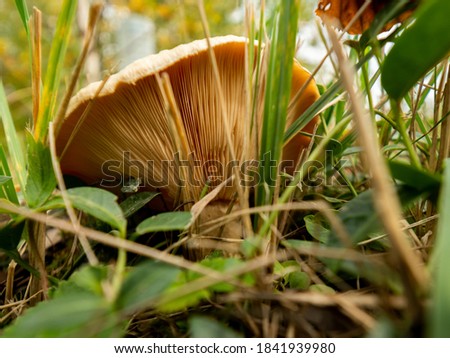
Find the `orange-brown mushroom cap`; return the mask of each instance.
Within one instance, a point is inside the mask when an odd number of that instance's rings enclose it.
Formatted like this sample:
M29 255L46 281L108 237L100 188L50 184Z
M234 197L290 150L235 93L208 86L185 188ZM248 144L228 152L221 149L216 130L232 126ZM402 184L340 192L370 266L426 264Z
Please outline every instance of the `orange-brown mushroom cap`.
M72 98L66 116L57 136L56 145L63 173L78 177L90 185L97 185L112 190L120 189L123 181L130 177L137 178L145 191L159 188L165 198L173 201L179 191L180 179L177 170L176 148L169 121L174 119L167 113L157 76L167 72L181 117L185 132L195 163L192 181L181 185L197 186L194 191L199 195L213 166L219 178L225 179L229 172L228 164L237 158L257 159L257 143L251 143L251 153L242 156L246 121L246 81L245 76L247 39L234 36L212 37L210 42L217 60L225 106L226 117L231 131L236 158L231 158L224 132L219 94L214 84L215 80L206 41L200 40L149 56L135 62L111 77L105 83L99 82L90 84ZM317 99L319 93L313 80L288 113L288 125L292 123L303 111ZM283 155L285 159L296 160L302 149L308 145L310 139L298 134L286 145ZM292 98L311 75L296 62L293 69ZM227 200L233 196L234 188L227 188L219 195L218 199ZM303 129L311 132L316 121L312 122Z

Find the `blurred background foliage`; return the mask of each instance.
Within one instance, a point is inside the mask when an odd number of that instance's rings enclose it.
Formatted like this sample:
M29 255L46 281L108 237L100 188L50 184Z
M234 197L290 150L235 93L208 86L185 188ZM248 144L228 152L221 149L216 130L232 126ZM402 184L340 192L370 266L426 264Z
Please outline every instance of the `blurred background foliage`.
M79 82L80 87L90 82L101 79L106 73L116 72L137 58L204 37L196 0L110 0L106 4L99 25L95 42L84 72ZM26 127L31 119L30 61L26 34L13 0L0 0L0 65L0 76L6 89L11 110L19 131ZM223 1L203 0L212 36L230 34L245 35L243 1L237 0ZM44 76L51 42L61 4L59 0L27 0L28 8L36 7L43 13L42 34L42 68ZM73 29L70 46L66 59L64 77L66 83L80 50L90 0L79 0L79 4L76 25ZM314 18L313 12L314 0L306 0L302 2L301 20L307 22ZM270 12L274 2L268 1L266 10Z

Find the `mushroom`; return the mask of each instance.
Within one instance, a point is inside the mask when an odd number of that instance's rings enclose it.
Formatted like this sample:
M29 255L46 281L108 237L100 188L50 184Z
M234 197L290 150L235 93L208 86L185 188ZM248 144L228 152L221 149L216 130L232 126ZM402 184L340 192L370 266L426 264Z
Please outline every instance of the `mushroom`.
M348 26L347 32L350 34L361 34L368 29L374 20L376 15L393 0L373 0L359 15L358 12L365 2L365 0L319 0L316 13L323 21L335 26L340 29L344 29ZM395 18L387 23L382 30L387 31L394 25L407 19L411 14L413 9L417 4L417 0L410 0L407 8ZM359 17L354 20L358 13Z
M225 107L226 117L231 132L236 159L232 158L227 146L218 92L215 88L215 82L206 40L199 40L137 60L104 82L93 83L84 88L71 99L66 116L57 134L56 145L62 172L79 178L89 185L95 185L117 192L130 180L141 190L153 191L158 188L167 207L176 204L181 192L181 201L198 201L207 182L214 176L216 185L228 178L233 159L257 160L258 156L256 139L251 140L249 153L243 153L246 122L246 82L245 75L247 38L233 36L210 38L210 44L216 57ZM302 112L318 98L318 90L312 80L295 103L291 103L286 124L291 124ZM298 133L284 148L283 160L296 160L311 139ZM168 113L160 80L164 74L169 79L178 113L178 119ZM292 99L311 75L294 60L292 87ZM227 207L236 191L232 185L226 185L209 206ZM313 120L303 130L311 133L316 125ZM256 128L261 128L262 115L258 112ZM188 146L180 153L180 141ZM189 174L183 176L180 167ZM212 216L220 216L224 209Z

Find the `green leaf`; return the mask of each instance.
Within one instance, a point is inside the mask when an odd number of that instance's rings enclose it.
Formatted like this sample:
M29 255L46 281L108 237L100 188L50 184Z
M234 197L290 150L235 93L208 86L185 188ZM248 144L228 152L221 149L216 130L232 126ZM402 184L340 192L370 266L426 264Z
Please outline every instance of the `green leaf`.
M212 292L207 289L201 289L185 294L180 297L173 298L174 294L185 288L189 288L193 279L200 277L196 272L194 276L192 272L181 271L177 279L164 293L163 303L158 303L157 306L158 310L165 312L175 312L183 310L187 308L196 306L201 302L211 297Z
M424 191L437 192L441 184L439 176L430 172L425 171L405 162L395 161L389 161L388 165L389 165L392 175L396 180L400 181L406 185L415 189L422 192Z
M64 0L60 10L54 35L50 52L43 88L42 100L34 134L36 138L43 142L47 136L49 123L54 118L58 96L58 89L60 85L60 80L65 56L69 41L72 25L75 15L78 1L74 0Z
M142 192L133 195L129 197L120 204L120 206L123 212L124 217L127 218L135 213L143 207L159 194L158 192Z
M317 215L312 214L304 217L305 225L308 232L312 237L320 242L325 243L326 245L330 232L330 230L324 227L320 220L319 216Z
M54 291L50 291L50 300L40 303L36 306L29 309L4 331L4 337L22 337L26 338L53 337L57 338L78 337L115 337L123 335L125 325L114 310L112 304L104 298L102 284L107 279L108 269L104 266L93 267L86 264L66 281L61 283Z
M350 236L353 243L356 244L364 240L368 239L369 235L381 231L382 227L373 203L373 190L367 190L351 200L341 208L338 214L339 219L341 220ZM340 240L334 231L330 231L328 242L331 246L343 246Z
M24 156L17 132L15 128L13 119L10 112L2 81L0 79L0 115L2 119L5 135L14 175L18 182L22 190L25 188L26 168L25 156Z
M136 228L136 234L141 235L152 232L157 232L178 230L182 230L188 227L191 222L192 218L192 214L189 212L168 212L153 216L145 220L139 224Z
M338 216L344 225L351 238L352 243L356 245L360 242L367 239L372 235L382 233L382 228L373 200L373 190L367 190L356 197L343 206L339 211ZM423 192L407 186L397 186L397 193L403 207L406 207L419 198L428 195L428 192ZM334 231L330 231L328 244L332 246L342 246L341 242Z
M309 275L304 272L296 271L290 273L287 278L287 282L289 285L290 289L306 290L309 286L311 282Z
M450 273L448 269L448 259L450 255L450 163L450 159L445 160L445 170L442 191L440 195L439 210L439 218L437 232L436 243L433 252L431 270L434 278L432 288L432 298L429 306L429 335L432 337L450 337Z
M160 262L148 261L131 269L125 278L116 301L116 307L122 311L131 312L145 307L154 300L161 296L166 289L177 279L181 271L177 268Z
M117 325L116 319L110 310L110 306L106 300L96 295L86 292L71 292L71 295L63 295L53 300L42 302L36 306L27 310L25 314L21 316L10 326L5 329L3 337L38 338L53 337L57 338L80 337L106 337L118 334L113 328Z
M56 180L53 169L51 155L49 148L40 141L36 142L30 133L27 133L28 154L27 158L28 166L27 179L25 189L25 193L28 205L32 208L36 208L44 204L53 192L56 186Z
M117 202L117 196L103 189L91 187L81 187L69 189L67 191L70 201L75 208L84 212L108 224L115 229L119 230L121 237L125 237L126 233L126 222L121 209ZM40 208L43 210L61 208L65 207L62 197L56 196L47 201L44 207Z
M61 296L68 295L73 293L84 292L90 293L102 297L103 295L103 282L107 280L108 276L108 267L99 265L97 266L84 265L70 276L70 278L66 281L61 282L57 289L51 294L51 298L57 298Z
M219 322L214 319L210 317L200 316L194 316L189 319L189 327L191 334L191 338L241 338L244 336L242 334L233 330L223 323Z
M215 257L211 258L207 258L201 261L201 265L217 271L225 273L228 271L236 269L246 264L243 261L237 258L227 257ZM221 282L213 285L208 288L212 291L224 293L225 292L230 292L234 289L233 285L227 282ZM247 274L242 277L243 282L250 286L254 283L254 279L251 274Z
M450 50L450 22L448 18L450 11L450 1L442 0L429 0L427 1L422 1L416 12L416 21L399 37L394 46L385 59L382 69L382 74L381 78L383 86L389 95L396 100L400 100L410 89L421 78L434 66L446 56L447 56Z
M22 21L27 34L28 36L30 32L28 22L30 17L27 5L25 0L15 0L16 6L20 15Z
M182 271L178 278L164 294L163 303L159 304L158 307L161 311L169 312L173 312L185 309L197 305L202 301L209 298L214 293L223 293L230 292L234 289L233 285L227 282L221 282L215 283L206 288L200 289L194 292L190 292L179 297L172 299L173 294L184 290L184 288L189 289L192 283L196 280L202 278L202 275L196 272L190 271ZM235 258L214 257L205 259L200 262L201 265L220 272L226 273L226 272L240 267L245 264L242 260ZM241 282L249 286L254 285L255 281L253 276L250 272L240 277Z

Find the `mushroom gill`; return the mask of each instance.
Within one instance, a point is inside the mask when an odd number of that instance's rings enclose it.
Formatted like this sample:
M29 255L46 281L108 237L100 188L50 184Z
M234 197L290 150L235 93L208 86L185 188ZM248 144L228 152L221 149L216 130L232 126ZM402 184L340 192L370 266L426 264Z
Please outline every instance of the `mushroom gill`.
M246 122L246 81L245 76L247 39L235 36L211 37L211 43L217 62L225 105L226 118L231 132L236 158L231 158L224 131L219 94L215 86L215 80L206 41L200 40L149 56L134 62L104 82L91 83L72 98L64 121L57 135L56 145L63 173L78 177L89 185L96 185L112 191L118 191L129 178L137 179L141 190L160 190L163 198L169 207L177 201L181 186L192 194L192 200L198 200L207 181L213 175L217 184L227 179L233 159L257 160L258 156L256 140L250 140L250 150L243 154ZM168 75L190 153L189 163L180 158L171 126L173 119L167 112L159 79L164 73ZM315 84L312 80L298 100L289 107L288 126L319 96ZM309 144L309 138L298 134L285 147L283 159L296 160L303 148ZM294 60L291 99L311 75ZM214 200L228 202L233 198L236 189L231 185L227 185ZM180 167L188 167L189 177L180 177ZM303 130L311 132L315 124L313 120ZM258 128L262 127L262 116L260 112L257 116Z

